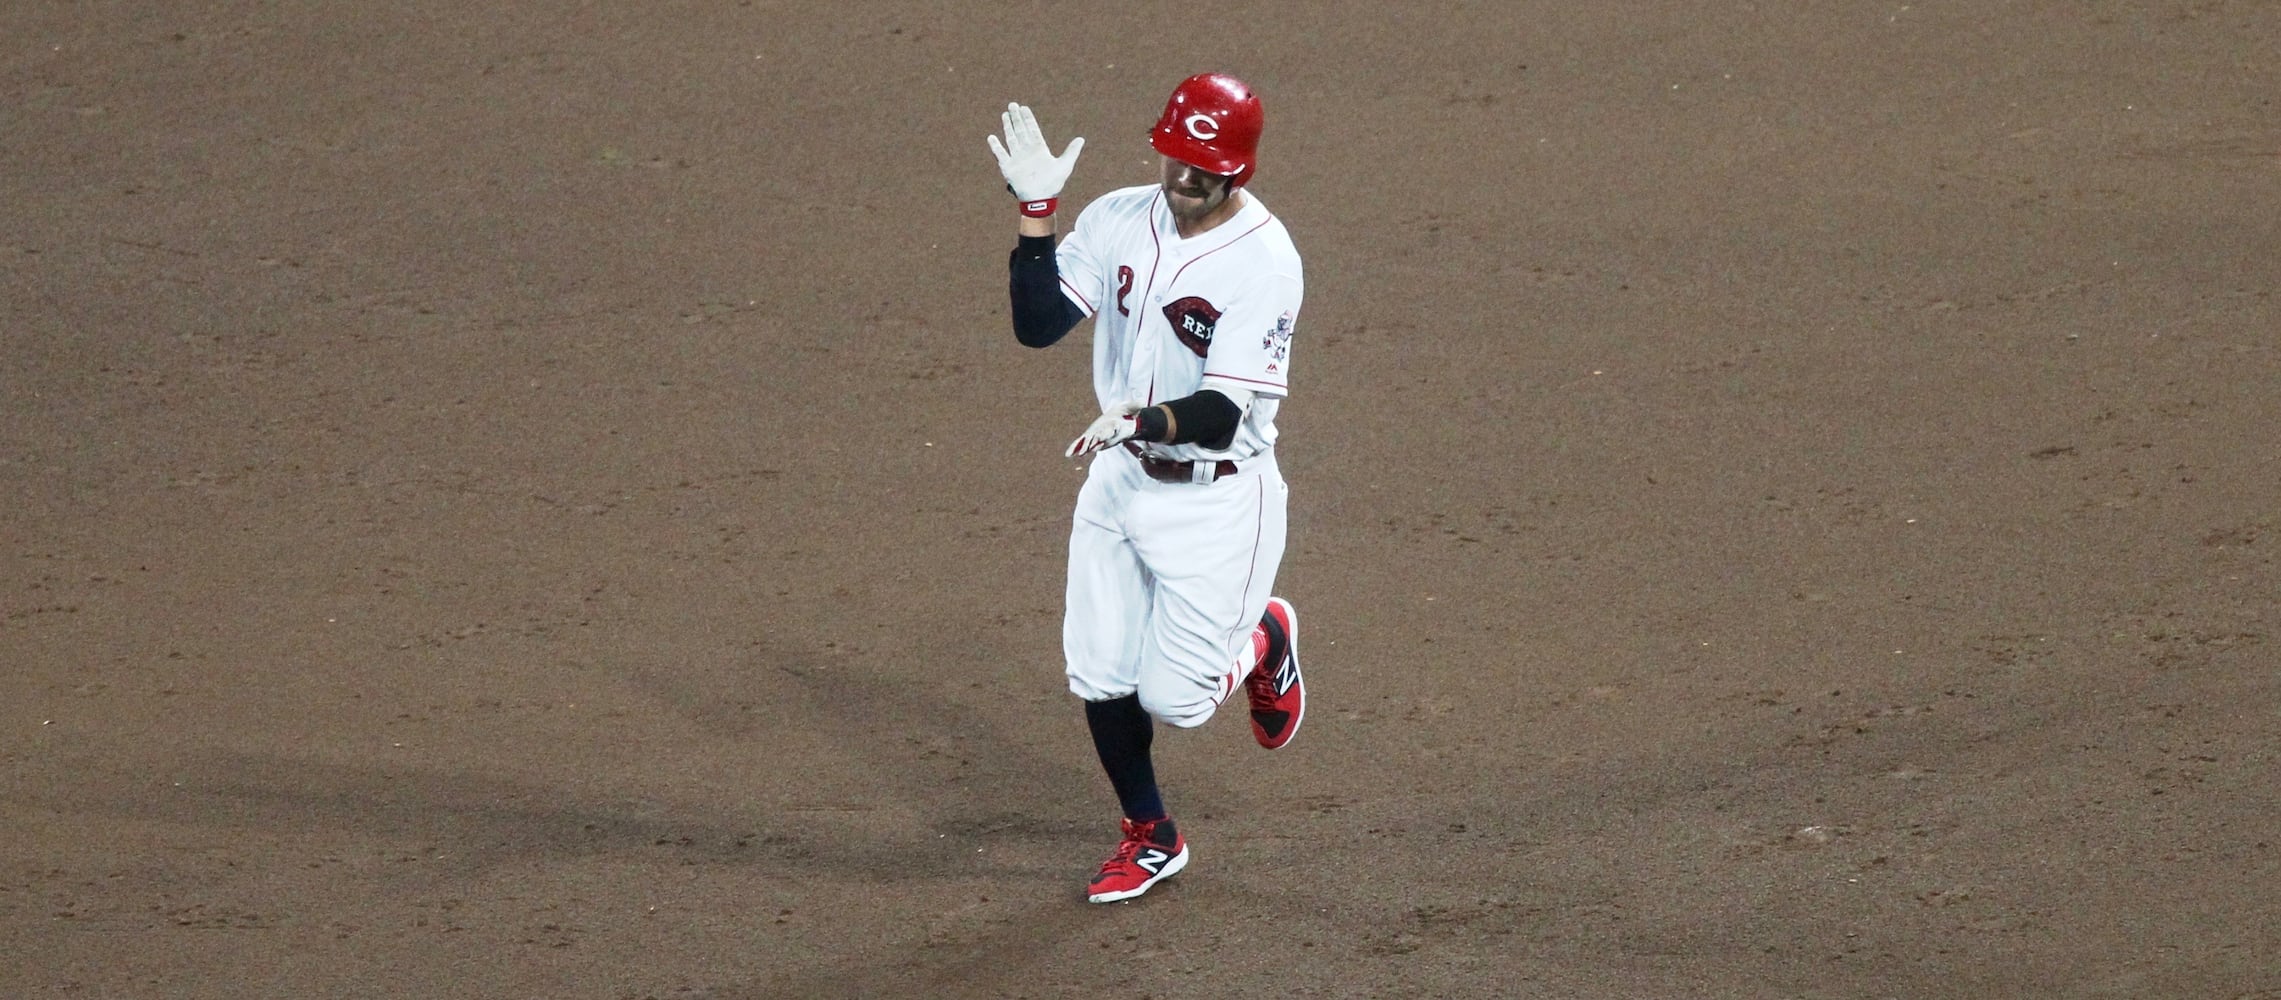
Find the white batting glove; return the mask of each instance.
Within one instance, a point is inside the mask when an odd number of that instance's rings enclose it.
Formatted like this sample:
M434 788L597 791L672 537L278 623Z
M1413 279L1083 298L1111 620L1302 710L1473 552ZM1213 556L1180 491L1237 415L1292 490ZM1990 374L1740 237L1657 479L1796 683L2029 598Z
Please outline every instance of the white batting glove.
M1024 214L1037 216L1052 215L1054 202L1070 175L1084 143L1082 138L1073 138L1059 158L1052 154L1030 109L1017 103L1010 103L1001 118L1006 141L1001 143L998 136L988 136L987 140L1009 187L1022 203Z
M1118 410L1103 413L1066 449L1065 456L1073 458L1093 454L1121 444L1132 437L1138 428L1135 414L1144 407L1137 404L1125 403Z

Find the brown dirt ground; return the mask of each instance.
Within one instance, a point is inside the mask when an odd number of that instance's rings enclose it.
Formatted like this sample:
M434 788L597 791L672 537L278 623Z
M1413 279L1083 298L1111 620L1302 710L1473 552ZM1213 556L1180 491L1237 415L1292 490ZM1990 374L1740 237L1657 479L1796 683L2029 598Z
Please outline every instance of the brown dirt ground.
M0 915L0 994L9 997L2281 997L2280 671L2281 365L2273 290L2281 284L2280 6L2270 1L1087 5L737 2L446 4L90 0L0 7ZM1115 817L1057 662L1062 543L1078 473L1055 449L1090 418L1083 346L1026 352L1006 332L1002 267L1014 222L982 140L1005 100L1034 102L1052 135L1089 137L1071 200L1150 177L1142 132L1173 81L1207 67L1249 76L1272 115L1259 190L1291 224L1312 278L1284 453L1295 524L1282 587L1306 612L1313 710L1291 751L1259 754L1235 715L1163 741L1166 787L1197 851L1190 871L1136 904L1090 908L1079 895Z

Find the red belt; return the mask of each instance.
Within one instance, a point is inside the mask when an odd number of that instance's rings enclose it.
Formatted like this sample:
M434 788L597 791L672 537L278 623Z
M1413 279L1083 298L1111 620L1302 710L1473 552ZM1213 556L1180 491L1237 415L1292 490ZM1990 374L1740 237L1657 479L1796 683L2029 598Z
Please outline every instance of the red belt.
M1164 459L1153 457L1145 453L1136 445L1129 441L1123 446L1138 458L1140 466L1146 475L1160 482L1186 484L1195 482L1196 462ZM1239 467L1233 461L1222 459L1214 464L1214 479L1223 478L1235 475Z

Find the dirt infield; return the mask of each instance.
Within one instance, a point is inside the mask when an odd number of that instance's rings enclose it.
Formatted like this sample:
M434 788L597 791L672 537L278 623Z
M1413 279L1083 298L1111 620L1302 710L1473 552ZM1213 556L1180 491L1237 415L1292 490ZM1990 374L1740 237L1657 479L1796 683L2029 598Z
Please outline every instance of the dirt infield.
M446 4L98 0L0 6L0 997L824 997L2281 998L2281 445L2280 6L2267 0L2164 2L1087 5L735 2ZM1080 470L1057 452L1092 416L1085 347L1019 348L1004 315L1014 216L983 142L1006 100L1034 103L1051 138L1088 137L1069 201L1153 177L1143 133L1172 84L1203 68L1246 76L1267 101L1259 192L1288 223L1310 271L1280 460L1293 492L1283 589L1305 612L1312 707L1297 744L1258 753L1239 715L1160 739L1160 771L1196 861L1137 903L1088 907L1082 884L1114 839L1115 810L1058 663L1063 543Z

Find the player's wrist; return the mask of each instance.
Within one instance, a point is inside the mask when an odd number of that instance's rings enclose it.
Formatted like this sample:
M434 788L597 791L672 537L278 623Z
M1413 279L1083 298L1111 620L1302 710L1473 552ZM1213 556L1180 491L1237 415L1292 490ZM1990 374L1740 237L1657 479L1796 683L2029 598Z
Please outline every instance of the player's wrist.
M1024 198L1009 181L1006 187L1007 192L1016 196L1018 209L1023 216L1030 218L1046 218L1054 215L1058 208L1058 189L1054 195L1034 198Z
M1140 442L1161 443L1170 440L1174 429L1174 420L1169 409L1161 404L1137 411L1134 415L1135 427L1132 439Z

